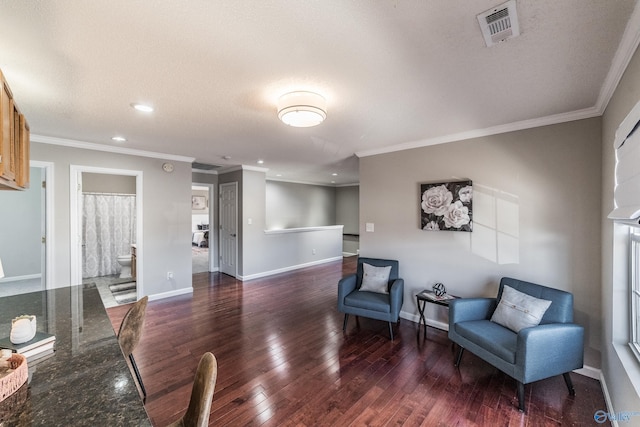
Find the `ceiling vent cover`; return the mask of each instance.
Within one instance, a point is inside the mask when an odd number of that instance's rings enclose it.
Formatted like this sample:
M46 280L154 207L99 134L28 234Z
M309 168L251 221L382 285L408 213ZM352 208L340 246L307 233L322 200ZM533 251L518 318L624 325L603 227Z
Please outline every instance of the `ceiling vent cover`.
M519 35L520 33L516 10L516 0L510 0L502 4L486 11L477 16L487 47L490 47L496 44Z
M197 162L193 162L192 165L192 169L194 169L206 171L212 171L218 169L222 167L218 165L208 164Z

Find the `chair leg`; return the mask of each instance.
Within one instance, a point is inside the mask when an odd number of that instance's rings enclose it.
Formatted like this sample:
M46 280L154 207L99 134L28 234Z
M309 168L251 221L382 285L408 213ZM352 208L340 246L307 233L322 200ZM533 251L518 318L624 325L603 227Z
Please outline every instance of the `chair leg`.
M571 396L575 396L575 390L569 372L563 374L564 379L568 389L569 393Z
M456 358L454 365L455 367L459 367L464 350L464 348L462 347L460 347L460 350Z
M525 401L524 384L518 380L517 385L517 389L518 399L519 409L521 412L525 412Z
M343 331L346 331L346 329L348 321L349 315L347 314L345 314L343 325Z
M146 402L146 398L147 394L141 377L134 358L132 352L129 356L133 369L143 394L143 402Z
M389 332L391 341L393 341L393 336L392 323L390 322L388 322L389 328Z

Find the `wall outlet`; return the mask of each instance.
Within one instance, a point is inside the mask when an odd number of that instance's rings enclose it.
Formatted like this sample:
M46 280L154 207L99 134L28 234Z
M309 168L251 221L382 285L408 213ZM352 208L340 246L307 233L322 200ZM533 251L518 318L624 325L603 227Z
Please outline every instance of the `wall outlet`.
M172 280L174 277L173 272L167 272L167 280Z
M315 255L316 253L316 249L312 249L312 255Z

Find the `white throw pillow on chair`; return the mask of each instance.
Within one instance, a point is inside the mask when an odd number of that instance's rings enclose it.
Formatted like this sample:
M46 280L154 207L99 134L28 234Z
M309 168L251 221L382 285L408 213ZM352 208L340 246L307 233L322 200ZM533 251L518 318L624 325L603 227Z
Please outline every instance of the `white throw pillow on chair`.
M388 285L391 268L391 266L379 267L373 266L363 262L363 277L361 286L359 290L379 293L388 294Z

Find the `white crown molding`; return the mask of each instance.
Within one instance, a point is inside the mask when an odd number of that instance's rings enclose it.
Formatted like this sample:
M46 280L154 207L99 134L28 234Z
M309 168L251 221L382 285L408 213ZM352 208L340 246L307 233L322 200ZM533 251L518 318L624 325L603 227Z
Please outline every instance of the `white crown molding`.
M630 17L613 59L608 73L602 86L596 105L596 107L602 116L621 79L630 61L640 44L640 1L636 5Z
M147 151L123 147L112 146L81 141L31 134L30 138L32 142L83 149L106 152L129 155L151 158L174 161L191 163L195 162L195 158L183 156Z
M359 186L359 183L344 184L322 183L308 181L296 180L285 179L281 178L267 177L266 180L269 181L282 182L295 184L308 185L328 187L335 188L335 187L352 186Z
M376 149L361 151L354 153L359 157L364 157L416 148L482 137L527 129L596 117L602 114L594 107L590 107L585 109L538 118L520 121L502 125L495 126L483 129L479 129L406 143Z

